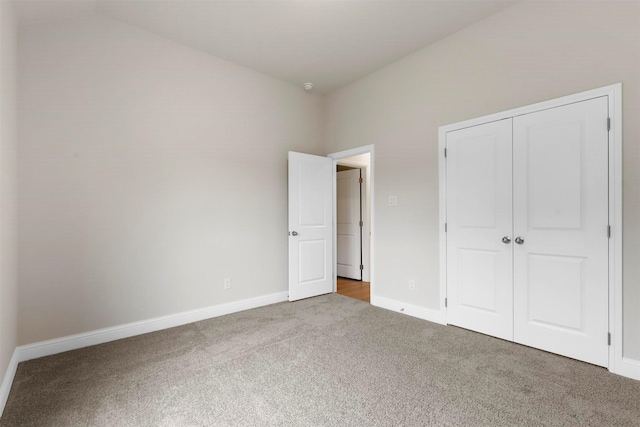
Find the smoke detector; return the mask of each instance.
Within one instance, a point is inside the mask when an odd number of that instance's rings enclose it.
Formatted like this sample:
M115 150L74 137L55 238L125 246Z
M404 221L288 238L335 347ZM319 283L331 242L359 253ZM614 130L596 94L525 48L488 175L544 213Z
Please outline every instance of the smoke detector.
M311 91L313 88L313 83L309 82L306 83L305 82L303 86L305 90L306 91Z

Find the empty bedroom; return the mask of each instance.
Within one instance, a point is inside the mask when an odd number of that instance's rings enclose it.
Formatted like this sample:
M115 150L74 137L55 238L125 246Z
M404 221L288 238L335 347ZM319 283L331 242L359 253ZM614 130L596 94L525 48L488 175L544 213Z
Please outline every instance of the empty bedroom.
M0 0L0 426L568 426L640 426L640 0L261 0Z

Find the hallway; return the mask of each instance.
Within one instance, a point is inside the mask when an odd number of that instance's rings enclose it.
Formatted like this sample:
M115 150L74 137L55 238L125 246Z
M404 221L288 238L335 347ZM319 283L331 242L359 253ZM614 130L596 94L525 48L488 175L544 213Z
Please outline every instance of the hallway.
M366 302L370 302L370 283L361 281L354 280L338 277L337 280L337 293L345 296L361 300Z

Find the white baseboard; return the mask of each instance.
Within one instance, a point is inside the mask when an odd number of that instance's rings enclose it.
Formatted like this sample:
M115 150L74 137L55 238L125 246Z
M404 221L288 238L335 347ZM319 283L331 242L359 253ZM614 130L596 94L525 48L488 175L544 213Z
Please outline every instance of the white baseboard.
M87 332L17 347L14 352L1 384L0 389L0 417L3 412L8 398L18 365L21 362L99 344L178 326L225 315L282 302L288 301L288 292L281 292L262 296L218 305L150 319Z
M371 295L371 303L372 305L418 318L440 324L446 324L445 313L437 310L429 309L382 297ZM640 360L637 360L623 357L620 363L616 363L615 370L610 372L633 379L640 380Z
M623 376L637 380L640 380L640 360L636 360L628 358L623 357L621 363L615 365L615 373L619 375Z
M5 407L13 382L16 372L19 361L19 353L17 347L13 353L12 357L7 368L0 386L0 417L1 417Z
M18 356L18 362L24 361L112 341L161 330L207 319L281 302L288 300L288 292L281 292L262 296L208 307L131 323L64 337L21 346L16 349Z
M243 300L141 321L64 337L17 347L14 352L3 378L0 388L0 417L4 410L19 362L60 353L85 347L165 329L212 318L286 301L288 300L288 292L281 292ZM371 301L372 305L436 323L446 324L444 313L438 310L429 309L382 297L371 295ZM623 357L622 364L617 367L616 374L634 379L640 380L640 361Z
M371 295L371 303L372 305L418 318L432 322L442 324L446 324L444 313L439 310L429 309L382 297Z

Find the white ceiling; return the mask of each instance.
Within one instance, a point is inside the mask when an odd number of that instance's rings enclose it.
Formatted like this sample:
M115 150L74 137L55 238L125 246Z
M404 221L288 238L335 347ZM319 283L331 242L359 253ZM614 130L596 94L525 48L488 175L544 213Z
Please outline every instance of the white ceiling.
M313 82L315 92L326 93L341 87L467 26L514 4L518 0L377 0L293 0L283 1L263 0L257 1L235 0L87 0L71 1L49 0L18 0L17 5L18 20L22 26L89 13L97 12L225 59L248 67L296 85Z

